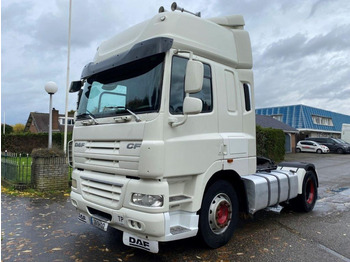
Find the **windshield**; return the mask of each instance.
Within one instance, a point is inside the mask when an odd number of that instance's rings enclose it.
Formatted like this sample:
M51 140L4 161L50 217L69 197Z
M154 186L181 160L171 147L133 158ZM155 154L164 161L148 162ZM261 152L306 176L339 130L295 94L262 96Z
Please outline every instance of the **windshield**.
M163 70L164 54L160 54L149 57L96 74L86 80L80 100L77 115L77 119L84 119L92 117L97 118L106 117L115 115L135 113L141 113L158 112L160 106L161 90Z
M343 144L349 144L347 142L341 139L334 139L337 141Z

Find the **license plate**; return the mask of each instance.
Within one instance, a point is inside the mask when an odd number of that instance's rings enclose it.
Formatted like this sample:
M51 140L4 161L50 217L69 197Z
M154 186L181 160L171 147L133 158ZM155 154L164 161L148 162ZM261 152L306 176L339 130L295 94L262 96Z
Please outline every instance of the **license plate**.
M104 231L107 231L108 225L108 223L99 219L92 217L91 218L91 224L96 227Z
M123 234L123 243L128 246L134 247L150 252L154 253L158 253L159 252L159 248L158 241L152 241L137 237L132 235L125 232Z

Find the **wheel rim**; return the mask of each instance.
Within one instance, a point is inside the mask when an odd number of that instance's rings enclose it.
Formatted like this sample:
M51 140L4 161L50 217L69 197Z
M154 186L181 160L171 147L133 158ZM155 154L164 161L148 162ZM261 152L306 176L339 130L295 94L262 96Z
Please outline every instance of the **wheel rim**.
M312 180L310 179L309 179L306 185L306 201L308 204L312 204L314 202L315 196L315 186Z
M224 232L228 227L230 223L232 216L232 205L230 199L226 194L222 193L220 193L214 197L209 208L209 222L211 230L216 234L220 234Z

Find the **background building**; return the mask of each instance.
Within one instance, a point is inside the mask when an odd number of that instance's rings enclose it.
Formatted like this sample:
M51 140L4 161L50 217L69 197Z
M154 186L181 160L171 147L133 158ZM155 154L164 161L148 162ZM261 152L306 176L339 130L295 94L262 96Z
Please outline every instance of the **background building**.
M36 133L48 133L49 131L49 114L45 113L31 112L29 115L28 119L25 126L25 132ZM65 119L65 115L63 114L59 114L59 111L54 108L52 110L52 131L55 132L64 132ZM74 112L73 114L69 114L67 119L68 123L67 127L68 131L68 132L72 132L74 124Z
M299 139L303 139L307 137L329 137L340 138L343 123L350 123L350 116L325 110L307 106L303 105L291 105L287 106L264 108L256 109L256 115L266 115L271 116L276 119L282 122L295 128L300 132L299 135L300 135Z
M277 120L270 116L258 115L256 115L256 125L258 125L262 127L267 128L279 129L283 131L285 135L285 151L286 153L295 152L296 140L296 136L299 132L298 130L282 122Z

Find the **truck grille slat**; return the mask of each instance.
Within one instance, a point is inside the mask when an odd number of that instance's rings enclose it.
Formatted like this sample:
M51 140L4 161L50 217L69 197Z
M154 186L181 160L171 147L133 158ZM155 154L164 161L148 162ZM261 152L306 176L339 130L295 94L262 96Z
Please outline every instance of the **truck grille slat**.
M121 187L120 187L113 185L108 185L101 183L90 181L85 180L83 181L82 182L82 186L89 188L93 188L102 190L112 192L110 193L119 194L120 196L121 192Z
M86 164L98 166L109 167L118 168L119 166L119 161L113 161L92 159L88 159L86 162Z

